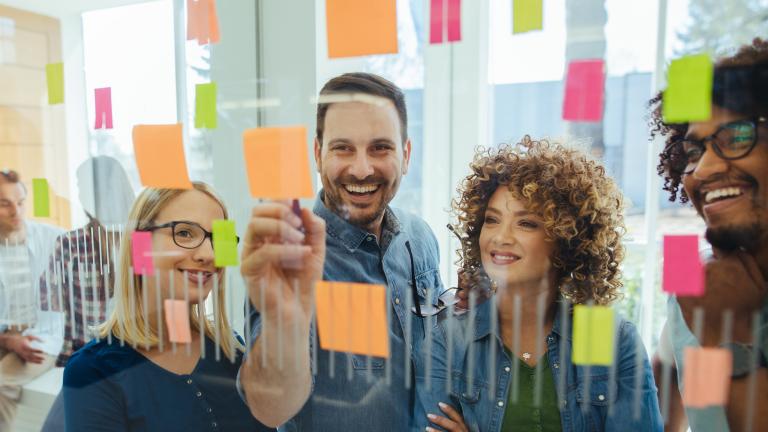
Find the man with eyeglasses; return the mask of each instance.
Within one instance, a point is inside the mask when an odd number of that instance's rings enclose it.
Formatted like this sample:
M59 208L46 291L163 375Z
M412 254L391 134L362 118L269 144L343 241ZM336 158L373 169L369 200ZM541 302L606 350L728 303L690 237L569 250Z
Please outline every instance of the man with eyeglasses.
M420 353L425 334L419 314L432 310L443 287L439 275L438 247L434 235L423 220L389 206L407 172L411 154L404 95L394 84L373 74L350 73L332 79L321 89L317 110L315 156L323 187L314 206L314 216L305 211L298 218L287 203L272 203L256 207L244 243L242 271L249 288L251 304L259 310L251 314L253 349L241 370L240 383L253 414L263 423L286 430L317 431L406 431L412 424L415 389L412 359ZM312 298L313 284L321 278L325 280L357 282L385 285L388 293L390 313L389 332L390 357L386 359L320 350L312 323L313 303ZM289 264L298 260L302 269Z
M729 398L725 407L684 408L692 431L768 430L768 373L766 357L766 345L768 309L766 282L768 278L768 122L768 42L757 39L732 56L722 59L715 64L711 119L704 121L676 124L665 123L661 117L661 95L652 100L653 113L652 130L667 138L658 169L673 202L679 196L682 202L691 202L706 224L706 238L713 248L713 256L705 262L706 290L702 297L672 297L669 302L668 320L664 330L660 350L661 357L672 357L677 370L677 380L670 395L673 406L679 406L685 365L685 349L689 347L720 347L731 351L732 365ZM685 420L672 408L667 430L685 430Z
M41 313L38 307L38 289L39 277L45 270L57 236L64 231L54 227L25 220L27 190L16 172L8 169L0 171L0 432L12 430L17 406L23 386L53 367L58 350L63 342L63 326L52 332L55 327L48 323L40 323ZM61 314L49 313L49 317L57 317ZM43 345L50 348L43 350Z

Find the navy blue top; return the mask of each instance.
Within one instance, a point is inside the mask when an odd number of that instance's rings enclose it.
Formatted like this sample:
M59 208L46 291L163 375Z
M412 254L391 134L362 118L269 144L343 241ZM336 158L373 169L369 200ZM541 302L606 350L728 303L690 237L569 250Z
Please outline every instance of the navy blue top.
M243 358L239 351L233 364L222 351L220 361L216 361L216 346L206 337L205 358L201 357L191 374L178 375L155 364L127 344L121 347L119 340L114 338L111 345L105 340L93 340L72 356L64 371L64 394L66 431L272 431L254 418L236 390L235 380ZM179 346L177 355L186 355L186 350Z

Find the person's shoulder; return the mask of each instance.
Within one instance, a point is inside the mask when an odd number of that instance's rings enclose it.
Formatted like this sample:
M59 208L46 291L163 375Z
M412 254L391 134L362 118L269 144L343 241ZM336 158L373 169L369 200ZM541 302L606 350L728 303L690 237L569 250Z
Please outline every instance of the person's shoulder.
M45 234L54 235L56 238L60 235L65 233L65 230L59 227L53 225L32 221L26 221L27 227L28 229Z
M136 355L129 346L120 346L119 342L113 339L111 345L106 339L91 341L71 356L64 370L64 385L70 387L82 387L103 380L131 367L136 361Z
M434 238L434 234L431 228L424 219L407 211L393 207L390 207L390 209L397 219L402 228L409 233L412 237L421 238L429 237L430 238Z

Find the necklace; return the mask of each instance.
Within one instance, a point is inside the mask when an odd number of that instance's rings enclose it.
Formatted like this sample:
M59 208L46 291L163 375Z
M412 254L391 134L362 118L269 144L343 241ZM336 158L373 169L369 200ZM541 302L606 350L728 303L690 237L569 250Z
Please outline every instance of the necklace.
M530 360L531 358L531 354L527 352L524 352L522 355L523 359L526 361Z

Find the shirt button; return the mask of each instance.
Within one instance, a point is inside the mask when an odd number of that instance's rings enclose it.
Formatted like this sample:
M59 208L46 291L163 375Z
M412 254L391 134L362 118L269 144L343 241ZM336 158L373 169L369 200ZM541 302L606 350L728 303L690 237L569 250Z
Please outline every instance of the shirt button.
M212 408L207 408L207 412L210 413L212 412Z
M202 392L198 391L196 394L197 397L201 397L202 396Z
M553 366L554 366L555 369L558 369L559 367L559 363L555 362Z
M395 304L399 305L400 304L400 300L399 298L395 298Z
M505 366L507 367L504 367L505 372L510 372L511 370L509 366Z
M599 394L601 395L598 395L598 399L601 401L604 401L605 400L605 396L603 394Z
M373 241L373 237L371 236L369 236L365 239L370 242L371 241Z
M215 428L217 427L217 423L216 422L212 422L211 425L214 429Z
M192 384L193 380L192 382L192 379L188 379L186 382L188 383L186 384Z
M498 401L497 404L499 407L503 407L504 406L504 402L502 401Z

